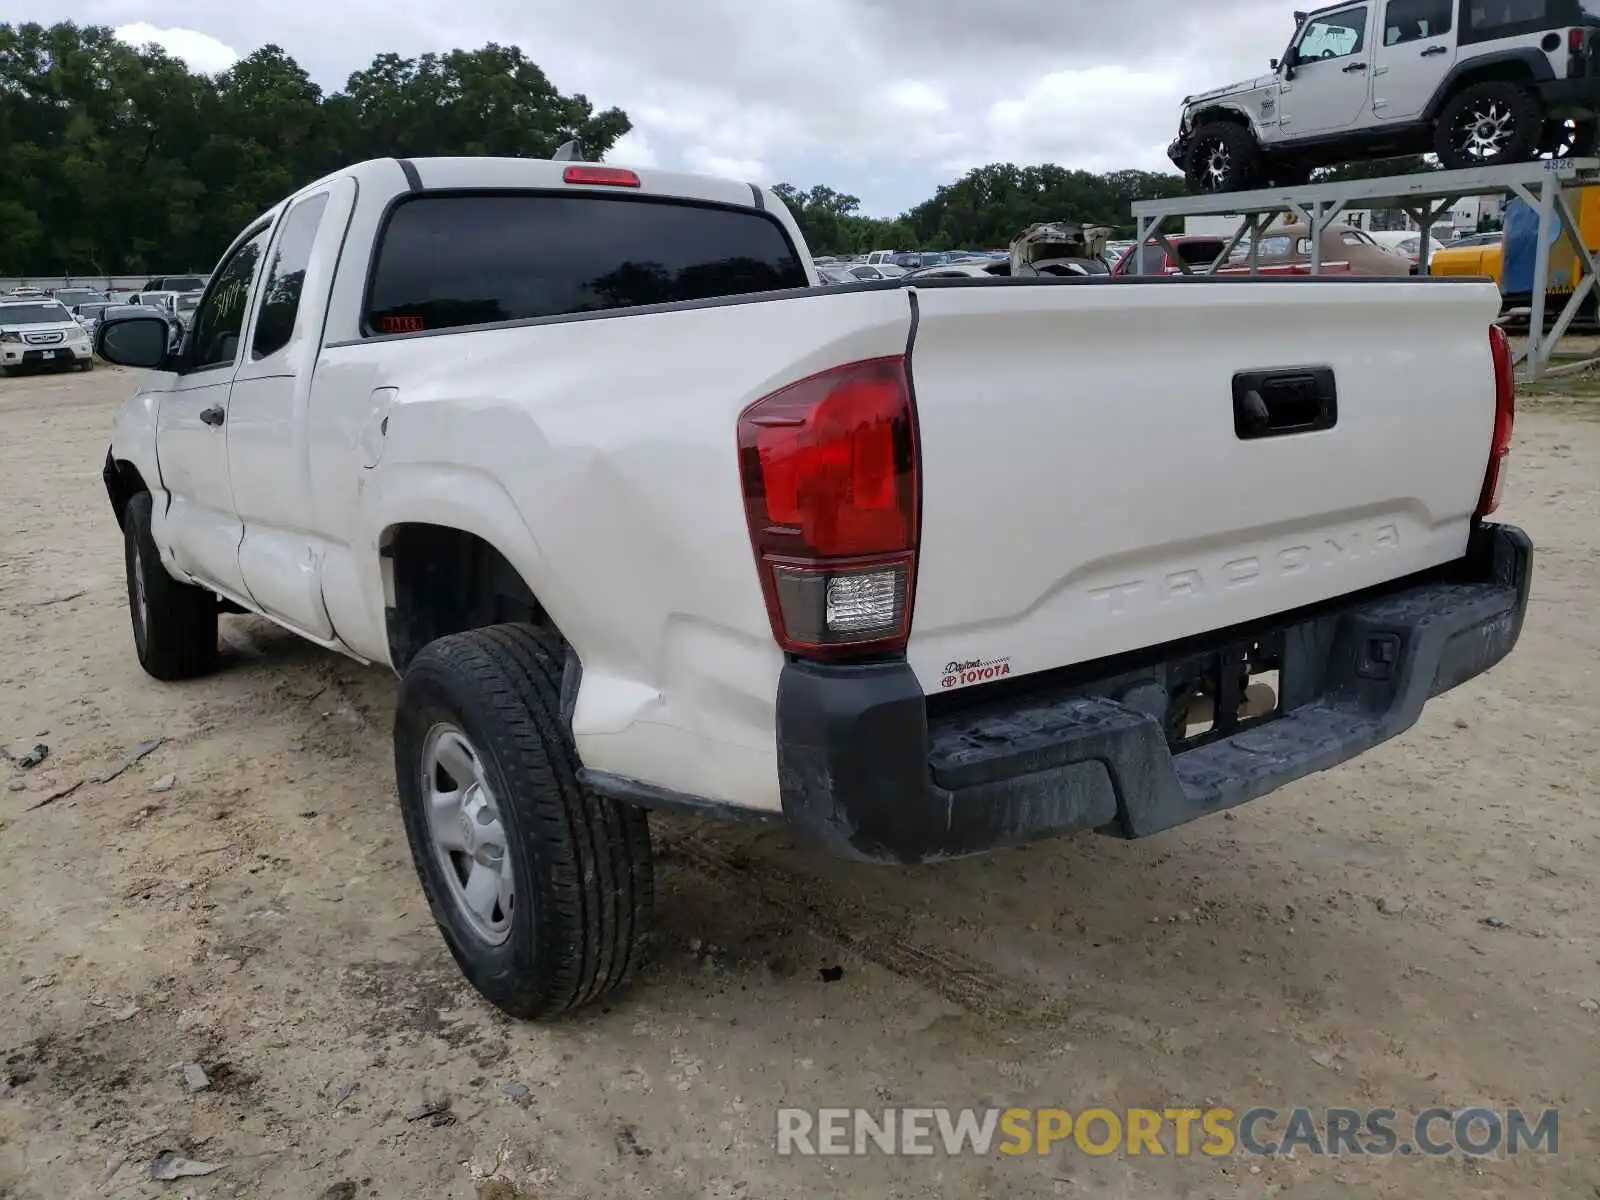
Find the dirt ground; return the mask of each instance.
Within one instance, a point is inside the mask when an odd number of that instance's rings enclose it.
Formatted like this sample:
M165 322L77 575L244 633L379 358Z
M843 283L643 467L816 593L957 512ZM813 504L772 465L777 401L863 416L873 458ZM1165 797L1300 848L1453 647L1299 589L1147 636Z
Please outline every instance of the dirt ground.
M1137 844L1092 836L936 867L895 872L818 860L792 849L782 831L658 820L659 943L641 983L607 1006L550 1027L516 1025L487 1008L462 984L421 900L394 800L389 728L395 681L244 618L225 618L225 669L208 681L165 687L142 675L131 652L119 538L98 478L113 413L131 378L104 368L91 375L0 382L0 742L16 751L46 742L49 758L27 771L0 764L0 934L13 966L0 975L0 1195L22 1197L564 1198L882 1196L1447 1197L1600 1195L1600 811L1600 616L1600 404L1545 401L1521 415L1506 512L1539 544L1534 598L1521 644L1505 665L1432 704L1418 727L1375 753L1238 810ZM1133 1156L779 1158L773 1147L779 1106L1057 1105L1072 1109L1217 1105L1560 1108L1560 1155L1478 1160ZM163 1150L228 1166L207 1177L152 1182L150 1164ZM154 752L105 783L94 779L154 738ZM201 1064L211 1086L186 1092L184 1063ZM429 1099L447 1112L409 1121Z

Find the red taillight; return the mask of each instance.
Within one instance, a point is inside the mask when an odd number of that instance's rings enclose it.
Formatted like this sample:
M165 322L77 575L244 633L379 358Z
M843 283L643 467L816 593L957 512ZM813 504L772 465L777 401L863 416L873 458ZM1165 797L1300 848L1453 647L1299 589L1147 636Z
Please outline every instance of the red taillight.
M1575 54L1582 53L1585 45L1586 30L1582 28L1569 29L1568 38L1569 51Z
M740 469L750 534L774 637L785 650L821 658L903 650L908 636L914 590L918 525L918 457L914 416L903 359L896 357L852 363L803 379L747 407L738 421Z
M1508 337L1500 326L1490 326L1489 336L1496 391L1496 414L1490 455L1476 516L1480 518L1490 515L1498 508L1504 483L1506 460L1509 454L1515 418L1515 379L1513 357Z
M628 187L641 187L640 179L634 171L625 169L600 166L572 166L565 169L563 176L564 183L572 185L594 185Z

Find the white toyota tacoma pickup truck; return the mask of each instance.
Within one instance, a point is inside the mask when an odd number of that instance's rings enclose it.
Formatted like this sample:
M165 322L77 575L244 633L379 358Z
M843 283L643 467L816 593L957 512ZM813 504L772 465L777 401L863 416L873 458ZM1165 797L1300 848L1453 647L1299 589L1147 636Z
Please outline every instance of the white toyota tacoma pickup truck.
M478 991L512 1015L544 1017L591 1000L630 977L653 899L648 808L779 818L822 847L863 861L916 863L1090 829L1139 838L1236 805L1358 754L1411 726L1427 700L1499 662L1520 635L1532 552L1521 531L1491 522L1513 425L1512 367L1491 282L1405 279L973 278L819 286L796 223L771 190L727 181L582 163L471 159L366 162L311 184L251 224L225 253L178 352L158 316L108 320L96 335L107 360L150 370L118 416L103 476L124 538L134 641L143 668L162 681L200 675L218 661L218 611L256 612L319 644L401 675L393 742L401 810L421 882L449 947Z

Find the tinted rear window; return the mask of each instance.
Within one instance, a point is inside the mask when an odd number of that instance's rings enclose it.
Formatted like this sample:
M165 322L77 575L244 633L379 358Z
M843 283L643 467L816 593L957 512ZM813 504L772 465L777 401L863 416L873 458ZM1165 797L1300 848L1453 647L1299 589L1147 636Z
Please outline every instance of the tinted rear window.
M401 202L383 231L368 299L367 320L372 334L411 332L727 296L808 285L806 274L784 230L774 219L752 212L633 198L537 195L428 195Z

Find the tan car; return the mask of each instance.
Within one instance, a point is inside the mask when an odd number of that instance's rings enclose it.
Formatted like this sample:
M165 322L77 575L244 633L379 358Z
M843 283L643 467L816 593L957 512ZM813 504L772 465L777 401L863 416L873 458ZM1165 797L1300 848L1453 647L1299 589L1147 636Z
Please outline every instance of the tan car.
M1411 274L1412 264L1407 256L1380 245L1363 231L1344 223L1331 223L1322 234L1321 264L1347 263L1349 274L1361 276L1402 276ZM1301 224L1273 226L1260 236L1258 262L1261 267L1309 263L1311 256L1311 238L1308 228ZM1250 246L1243 243L1230 255L1230 261L1248 263Z

